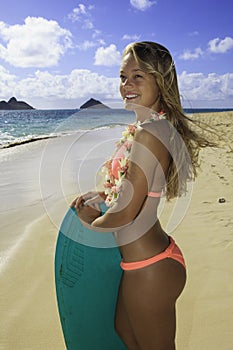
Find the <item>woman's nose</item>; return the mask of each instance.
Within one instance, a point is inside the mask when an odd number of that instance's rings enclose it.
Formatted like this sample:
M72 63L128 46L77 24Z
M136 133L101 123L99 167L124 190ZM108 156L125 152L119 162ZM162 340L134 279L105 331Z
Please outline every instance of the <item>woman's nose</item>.
M132 86L132 81L128 78L126 78L122 84L124 87Z

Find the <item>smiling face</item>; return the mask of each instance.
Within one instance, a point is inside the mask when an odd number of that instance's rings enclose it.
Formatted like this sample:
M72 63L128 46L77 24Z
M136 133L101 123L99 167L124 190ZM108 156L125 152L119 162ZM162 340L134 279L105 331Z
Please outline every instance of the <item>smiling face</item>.
M135 110L136 114L138 107L145 107L152 110L159 112L160 110L160 105L159 101L160 97L159 89L154 76L142 70L137 62L131 53L130 53L123 57L120 70L120 92L124 102L125 108L129 110Z

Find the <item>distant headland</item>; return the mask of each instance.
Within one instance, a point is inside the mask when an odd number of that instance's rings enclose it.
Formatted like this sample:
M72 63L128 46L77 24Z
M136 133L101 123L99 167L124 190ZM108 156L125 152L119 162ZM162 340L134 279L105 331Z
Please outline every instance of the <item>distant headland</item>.
M107 109L111 108L101 102L92 98L90 99L81 106L80 105L80 109L85 109L89 108L98 109Z
M0 110L28 110L35 109L24 101L16 101L18 100L14 97L11 97L8 102L4 101L0 101Z

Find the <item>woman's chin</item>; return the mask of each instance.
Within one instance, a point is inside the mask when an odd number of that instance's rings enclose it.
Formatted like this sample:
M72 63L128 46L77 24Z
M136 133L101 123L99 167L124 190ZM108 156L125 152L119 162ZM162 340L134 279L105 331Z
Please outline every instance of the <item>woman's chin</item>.
M139 105L132 101L124 101L124 106L126 110L134 111L138 110L136 109L141 105Z

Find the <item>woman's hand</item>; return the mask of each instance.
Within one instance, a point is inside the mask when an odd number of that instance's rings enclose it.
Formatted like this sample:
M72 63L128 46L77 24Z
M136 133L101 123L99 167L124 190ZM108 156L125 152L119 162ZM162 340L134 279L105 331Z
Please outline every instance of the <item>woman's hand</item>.
M77 214L81 220L87 222L85 223L91 224L96 218L100 216L101 211L100 210L99 204L104 201L103 196L102 198L102 193L94 192L89 192L85 194L78 197L71 203L71 207L75 207Z

